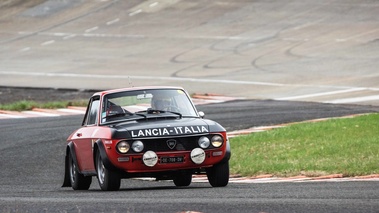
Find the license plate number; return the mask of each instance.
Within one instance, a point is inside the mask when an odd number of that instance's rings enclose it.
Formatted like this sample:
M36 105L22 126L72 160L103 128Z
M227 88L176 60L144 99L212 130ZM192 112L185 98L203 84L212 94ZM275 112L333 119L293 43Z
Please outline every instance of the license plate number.
M177 156L173 157L161 157L160 159L160 163L180 163L184 162L184 157L182 156Z

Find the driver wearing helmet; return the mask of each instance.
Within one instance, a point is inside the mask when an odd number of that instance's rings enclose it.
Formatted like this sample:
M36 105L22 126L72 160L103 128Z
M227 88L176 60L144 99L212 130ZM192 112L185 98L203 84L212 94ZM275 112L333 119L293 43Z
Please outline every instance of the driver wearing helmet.
M171 97L166 94L160 93L159 94L155 94L152 99L151 104L152 109L164 111L170 111L172 106L171 99Z

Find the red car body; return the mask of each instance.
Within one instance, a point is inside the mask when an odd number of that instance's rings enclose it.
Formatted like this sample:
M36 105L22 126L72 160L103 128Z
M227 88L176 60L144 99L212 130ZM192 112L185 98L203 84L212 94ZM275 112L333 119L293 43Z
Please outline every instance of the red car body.
M70 186L76 189L86 190L91 186L92 176L97 176L101 190L118 190L120 186L120 180L124 178L143 177L154 177L158 179L172 179L177 186L188 186L191 182L193 174L206 173L211 185L215 187L227 186L229 178L229 161L231 153L225 129L219 123L203 118L197 111L186 91L178 87L139 87L105 91L94 94L90 100L83 120L82 127L75 131L68 137L67 142L65 165L65 180L63 186Z

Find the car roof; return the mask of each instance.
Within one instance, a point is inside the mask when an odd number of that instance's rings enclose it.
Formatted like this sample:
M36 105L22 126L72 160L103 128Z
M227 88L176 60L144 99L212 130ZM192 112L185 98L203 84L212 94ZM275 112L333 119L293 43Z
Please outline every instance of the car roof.
M141 87L134 87L124 88L108 90L97 92L94 94L92 95L95 96L99 96L97 95L103 96L109 94L121 92L132 91L144 90L151 89L176 89L185 90L181 87L169 86L145 86Z

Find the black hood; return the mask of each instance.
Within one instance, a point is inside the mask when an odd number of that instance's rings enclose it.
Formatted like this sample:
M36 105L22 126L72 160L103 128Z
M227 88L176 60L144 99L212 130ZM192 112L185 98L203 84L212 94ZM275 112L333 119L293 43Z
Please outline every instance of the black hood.
M163 137L171 137L175 136L186 135L207 134L211 132L221 132L226 130L216 122L210 120L198 118L183 118L181 119L155 120L141 120L128 122L117 125L112 127L114 130L113 138L123 138L127 139L132 138L140 138Z

